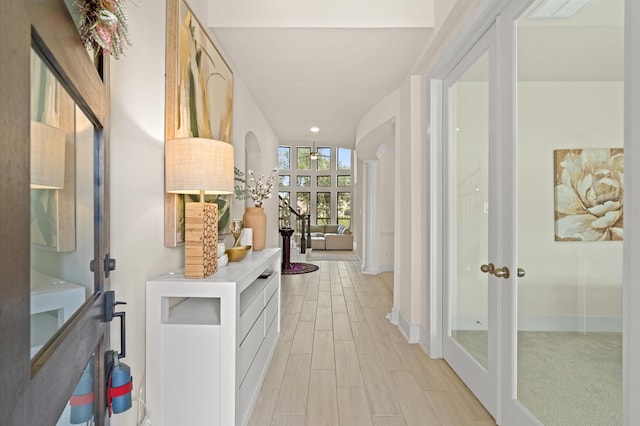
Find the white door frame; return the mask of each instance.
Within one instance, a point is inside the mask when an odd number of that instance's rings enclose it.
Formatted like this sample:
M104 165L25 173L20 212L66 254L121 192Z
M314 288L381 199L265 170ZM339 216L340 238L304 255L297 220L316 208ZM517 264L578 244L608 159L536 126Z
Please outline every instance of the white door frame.
M432 357L442 357L443 325L443 246L442 231L443 219L441 209L443 197L443 168L440 162L443 150L442 105L443 79L452 68L491 24L501 12L507 8L510 2L505 0L491 0L472 13L463 29L446 50L427 77L427 83L430 88L430 97L427 101L430 106L431 140L429 149L430 185L431 236L430 247L430 331L428 346ZM640 282L640 264L637 260L637 255L640 251L640 222L627 221L623 246L623 403L623 425L628 426L640 424L640 405L633 402L640 400L640 340L640 333L632 333L640 328L640 286L632 284ZM625 0L625 80L624 85L625 107L625 130L624 145L627 164L640 164L640 77L640 27L633 24L640 21L640 4L635 0ZM501 359L498 381L498 394L509 395L498 400L496 420L501 424L505 402L514 394L515 386L513 375L502 373L515 367L513 360ZM628 169L625 174L625 216L635 218L640 217L640 199L631 195L640 189L640 173ZM499 294L501 306L513 306L514 291ZM498 23L499 43L512 43L513 37L505 38L505 26ZM499 337L503 344L512 346L515 338L512 333L505 333ZM499 75L511 69L499 55ZM508 137L511 131L500 126L499 137ZM509 260L511 265L515 260L502 257L501 261ZM514 315L515 311L509 308L508 315ZM499 52L504 50L505 45L497 47ZM515 153L502 153L507 156ZM505 111L500 109L501 116Z
M623 352L623 424L628 426L640 424L640 389L640 336L638 332L640 328L640 286L640 263L637 258L640 251L640 221L627 221L623 246ZM640 28L637 24L640 20L640 3L636 0L625 0L625 71L624 94L625 98L624 113L624 135L625 163L634 165L640 164L640 119L640 48ZM625 173L624 181L625 191L624 208L626 218L640 218L640 200L637 196L640 186L640 172L630 170Z

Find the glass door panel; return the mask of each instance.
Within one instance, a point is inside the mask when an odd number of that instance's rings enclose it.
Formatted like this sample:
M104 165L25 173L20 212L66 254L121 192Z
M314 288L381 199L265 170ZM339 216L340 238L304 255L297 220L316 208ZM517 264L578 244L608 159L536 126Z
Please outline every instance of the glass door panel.
M443 94L446 142L444 156L446 182L444 239L446 246L444 264L445 333L443 339L443 355L446 360L492 415L496 415L496 305L495 278L481 269L495 259L495 210L490 207L495 201L489 190L496 180L491 171L495 169L494 156L490 155L496 142L493 134L495 115L493 98L495 86L495 27L492 26L453 68L444 81Z
M526 274L517 280L517 399L544 425L622 425L622 314L621 310L623 214L622 205L623 149L623 104L624 0L592 0L576 10L551 10L547 2L535 2L517 20L517 151L517 242L518 265Z
M451 112L449 132L451 136L452 168L451 207L451 238L453 250L450 271L450 335L486 369L488 365L488 275L481 272L480 265L488 263L488 174L489 120L489 53L485 52L451 87L449 95Z
M88 296L94 292L94 275L88 267L94 256L93 126L39 56L33 49L31 55L31 255L31 304L31 358L35 355L58 331L85 302Z

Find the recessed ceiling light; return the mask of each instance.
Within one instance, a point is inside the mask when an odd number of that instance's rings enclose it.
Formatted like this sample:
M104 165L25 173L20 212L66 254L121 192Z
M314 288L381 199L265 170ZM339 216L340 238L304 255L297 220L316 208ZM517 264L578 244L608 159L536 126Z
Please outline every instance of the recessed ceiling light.
M314 133L318 133L320 131L319 127L314 126L310 128L310 131Z

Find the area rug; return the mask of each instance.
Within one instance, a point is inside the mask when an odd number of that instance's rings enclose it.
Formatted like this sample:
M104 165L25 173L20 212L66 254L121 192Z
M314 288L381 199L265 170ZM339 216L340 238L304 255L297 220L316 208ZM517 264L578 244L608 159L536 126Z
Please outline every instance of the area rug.
M294 262L289 264L291 268L284 269L281 271L282 275L302 274L317 271L319 268L319 266L307 263L300 263Z
M332 250L328 251L318 250L310 250L307 254L306 260L311 261L349 261L356 260L355 251L336 251Z

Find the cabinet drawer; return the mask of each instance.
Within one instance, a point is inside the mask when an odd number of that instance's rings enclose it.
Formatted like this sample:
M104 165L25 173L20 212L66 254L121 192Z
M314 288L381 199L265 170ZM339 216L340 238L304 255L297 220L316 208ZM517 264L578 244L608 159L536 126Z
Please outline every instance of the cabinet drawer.
M247 308L239 319L238 324L238 333L237 338L241 345L247 335L247 334L254 325L256 321L264 309L264 300L263 296L259 296L254 299L250 306L247 307Z
M268 328L273 321L276 317L279 311L280 299L279 289L272 296L270 300L269 300L265 309L266 320L266 327Z
M238 365L238 379L241 384L262 343L265 333L265 314L263 312L256 321L244 340L239 346Z
M277 278L277 274L273 273L270 278L270 282L267 285L265 289L265 303L269 301L272 296L279 286L279 281Z
M270 277L262 279L256 279L246 290L242 292L240 299L240 317L238 323L238 333L237 337L239 342L242 342L247 333L261 313L274 290L273 289L278 287L278 281L274 272ZM267 294L270 296L265 296Z
M256 402L260 389L267 372L271 358L276 348L278 337L277 326L275 320L267 330L265 337L256 357L239 388L239 394L238 398L240 414L239 418L240 420L239 424L247 424L250 416L250 410Z

